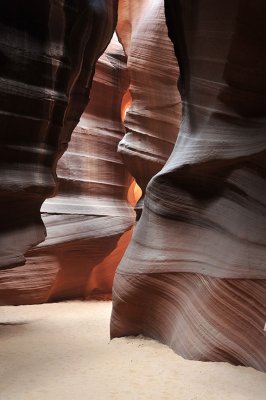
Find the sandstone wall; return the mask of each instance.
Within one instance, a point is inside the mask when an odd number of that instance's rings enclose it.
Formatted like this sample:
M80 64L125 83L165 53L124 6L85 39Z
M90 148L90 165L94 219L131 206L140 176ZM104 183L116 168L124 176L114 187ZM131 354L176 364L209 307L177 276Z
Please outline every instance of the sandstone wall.
M181 72L179 85L183 103L183 113L179 136L172 154L164 167L152 180L147 188L144 211L135 231L130 245L116 273L113 294L113 310L111 326L111 337L143 334L157 339L169 345L179 354L186 358L199 360L224 361L251 366L266 372L266 333L264 329L266 318L266 141L266 32L264 23L266 16L265 1L254 2L230 0L221 2L204 0L194 1L176 1L166 0L166 15L169 34L173 41Z
M30 1L26 5L19 1L5 1L1 1L0 25L1 68L0 75L0 119L1 123L0 144L1 165L0 172L1 197L0 202L1 217L0 234L0 266L6 269L1 272L1 290L10 296L10 283L15 284L13 293L20 292L29 275L29 282L36 281L35 285L46 292L56 274L57 264L52 262L52 267L40 266L39 271L26 265L19 270L17 266L25 264L24 252L45 239L46 232L40 214L40 208L44 200L55 193L57 189L56 165L59 158L66 149L72 133L88 101L95 63L108 44L115 28L117 16L117 2L113 0L87 1L83 0L69 1L71 0L42 2ZM44 299L43 295L37 294L40 298Z
M164 5L163 0L120 0L117 30L118 35L127 56L127 63L130 79L129 93L126 99L127 110L124 123L127 133L119 144L118 149L126 165L142 190L142 196L137 207L137 213L141 213L146 187L149 181L162 167L172 152L178 132L178 128L181 109L180 97L176 87L179 71L172 43L168 36L165 20Z

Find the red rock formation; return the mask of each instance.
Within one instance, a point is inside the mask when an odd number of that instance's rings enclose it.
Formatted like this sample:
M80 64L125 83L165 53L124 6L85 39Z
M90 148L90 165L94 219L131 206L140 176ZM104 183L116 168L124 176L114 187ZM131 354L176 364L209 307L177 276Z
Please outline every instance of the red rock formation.
M180 87L183 98L183 117L179 135L174 151L165 166L152 180L147 189L144 211L135 231L130 245L116 273L113 294L113 312L111 326L111 337L143 334L157 339L169 345L178 353L186 358L199 360L226 361L253 367L266 372L266 333L264 329L266 318L266 156L266 58L265 1L259 0L254 2L231 0L221 2L204 0L193 1L181 0L166 0L166 14L169 33L174 43L181 71Z
M168 36L165 21L164 0L120 0L117 31L128 58L127 64L130 76L129 94L125 102L128 106L125 118L125 125L127 133L119 145L118 149L122 156L125 163L141 188L144 196L146 187L149 181L162 167L168 158L174 146L178 131L178 123L180 112L180 98L176 86L178 75L178 67L174 52L173 45Z
M60 258L60 270L50 296L51 300L73 297L111 295L114 272L125 250L130 236L126 234L127 240L119 240L123 234L133 226L135 219L135 215L127 200L127 195L132 178L124 167L121 159L117 152L117 146L124 134L121 118L121 101L129 83L124 54L122 48L115 35L106 51L98 62L91 92L91 101L81 118L80 122L73 134L69 149L58 163L59 192L57 196L45 202L42 211L48 213L44 220L49 219L55 213L60 214L48 230L47 241L43 243L47 251ZM55 226L59 225L54 242L49 242L49 230L52 238ZM72 221L69 226L68 220Z
M127 132L119 145L119 152L144 194L149 179L156 174L147 187L144 212L117 272L114 287L114 304L111 326L111 336L143 334L160 340L188 359L223 361L247 365L266 372L266 242L266 110L266 28L266 6L264 0L215 0L120 0L118 33L128 59L129 82L123 53L117 43L112 45L101 60L95 81L93 101L86 110L95 62L109 42L114 29L117 2L113 0L73 0L43 2L29 1L26 6L17 0L2 0L0 17L1 47L0 100L1 141L0 260L0 304L34 303L76 297L104 296L109 294L114 272L130 237L134 214L128 202L134 203L132 180L117 154L116 148L123 135L121 108ZM183 99L183 115L180 133L172 154L163 167L174 146L179 124L180 105L176 84L179 74L174 51L180 66L180 89ZM56 197L44 203L42 211L48 234L46 241L36 247L32 247L44 240L45 230L40 218L40 207L45 199L55 193ZM58 164L59 186L55 172L57 161L66 150L71 134L85 110L67 151ZM164 2L169 35L173 43L168 39L164 13Z
M115 269L122 257L131 235L131 229L135 220L135 213L126 199L132 179L117 152L117 146L124 134L121 118L121 102L129 83L125 57L121 46L115 35L106 51L98 61L91 91L91 100L73 133L68 149L57 164L58 192L56 196L45 201L42 208L42 217L47 230L47 239L26 254L27 259L24 277L24 288L16 278L18 272L14 269L13 279L8 282L14 293L18 291L17 296L11 296L12 304L35 302L41 297L42 301L66 299L66 298L110 296ZM36 267L39 271L38 279L34 283ZM28 286L31 286L31 297L28 296ZM43 275L43 285L39 284ZM43 292L42 298L39 292Z
M3 0L1 4L0 27L1 68L0 73L0 121L1 125L0 144L0 158L1 162L0 177L1 192L0 209L0 263L1 267L10 267L24 263L24 252L45 238L45 230L40 217L40 207L45 198L51 195L55 188L55 167L58 159L66 149L71 133L76 125L87 103L95 62L106 47L111 38L115 26L117 0L84 0L46 1L42 2L30 1L26 4L18 0L9 1Z

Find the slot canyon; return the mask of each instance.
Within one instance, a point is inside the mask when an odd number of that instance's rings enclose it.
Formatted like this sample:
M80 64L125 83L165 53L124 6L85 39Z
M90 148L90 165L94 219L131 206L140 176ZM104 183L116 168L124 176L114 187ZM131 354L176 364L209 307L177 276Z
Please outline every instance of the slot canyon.
M2 0L0 7L0 191L0 400L80 399L89 396L94 400L111 399L262 400L266 398L266 27L266 2L262 0L52 0L36 1Z

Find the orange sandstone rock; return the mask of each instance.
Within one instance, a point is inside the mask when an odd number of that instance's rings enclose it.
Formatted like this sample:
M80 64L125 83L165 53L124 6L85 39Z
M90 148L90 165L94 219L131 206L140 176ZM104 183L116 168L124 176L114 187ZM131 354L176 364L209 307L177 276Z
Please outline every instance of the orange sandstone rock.
M169 38L165 21L164 6L164 0L139 0L135 1L125 0L120 0L117 30L118 35L127 56L127 63L130 79L129 91L124 100L126 109L125 120L126 135L120 143L118 149L122 156L125 163L140 187L143 195L138 207L142 207L143 199L148 182L162 167L170 155L177 137L181 107L179 93L176 86L179 70L172 43Z

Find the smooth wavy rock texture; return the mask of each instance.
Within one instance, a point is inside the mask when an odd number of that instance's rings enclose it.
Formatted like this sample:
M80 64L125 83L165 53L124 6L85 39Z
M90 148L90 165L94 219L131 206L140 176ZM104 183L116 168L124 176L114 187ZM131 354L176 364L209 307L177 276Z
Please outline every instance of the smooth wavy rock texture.
M40 217L40 208L43 201L54 192L56 184L55 168L57 160L65 150L71 134L87 104L95 63L106 47L112 37L117 17L117 0L55 0L39 2L31 0L26 3L19 0L8 1L1 2L0 23L0 94L0 122L1 126L0 143L0 157L1 161L0 178L1 203L0 254L0 267L10 267L25 263L24 252L45 239L45 229Z
M13 274L13 280L8 281L15 294L10 297L13 304L40 302L40 293L43 292L42 301L102 296L111 295L114 272L127 246L135 220L134 210L127 200L128 193L132 178L126 169L117 151L118 144L124 134L121 118L121 102L129 83L125 57L122 47L115 34L108 47L97 63L96 70L91 90L91 99L72 135L68 149L57 164L58 192L56 196L45 201L42 207L42 217L47 230L47 240L26 253L26 265L17 269L24 268L24 288ZM33 280L38 269L37 280ZM28 287L30 285L30 297Z
M179 70L172 43L169 38L165 21L164 0L119 0L119 8L117 32L128 59L127 64L130 77L129 91L125 100L126 111L125 120L125 126L127 133L119 144L118 150L121 154L125 163L141 188L143 194L141 202L144 196L146 187L149 181L162 167L168 158L174 146L178 132L178 125L181 109L180 97L176 86Z
M147 188L144 211L135 231L130 245L117 271L115 279L111 328L112 337L118 336L143 334L162 341L186 358L198 360L226 361L253 367L266 372L266 181L266 31L264 22L266 18L266 3L260 0L254 2L233 0L219 1L199 0L195 2L184 0L176 1L166 0L166 19L170 36L173 41L180 68L181 78L179 84L183 102L183 116L178 139L173 152L163 169L153 178Z

